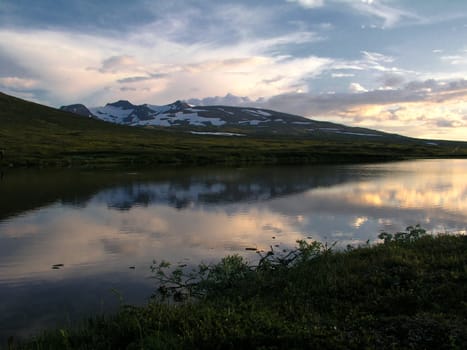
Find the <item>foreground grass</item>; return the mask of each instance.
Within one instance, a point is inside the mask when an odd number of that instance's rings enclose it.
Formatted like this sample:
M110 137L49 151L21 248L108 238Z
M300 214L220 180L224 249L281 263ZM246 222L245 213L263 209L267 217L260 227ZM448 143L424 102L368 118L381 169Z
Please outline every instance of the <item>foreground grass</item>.
M296 250L281 255L271 252L265 255L258 266L250 267L238 256L230 256L213 266L201 266L197 272L185 274L180 268L168 273L164 271L168 264L161 262L154 265L154 275L162 284L157 298L144 307L124 306L116 315L93 318L79 328L49 331L20 346L12 344L12 348L31 349L238 349L246 348L259 349L429 349L464 349L467 343L467 237L446 235L436 236L422 235L419 226L397 236L384 235L385 244L354 248L341 252L334 252L317 243L300 242ZM183 301L169 303L164 297Z
M369 141L334 135L331 140L328 136L304 137L283 137L257 134L245 137L227 137L194 135L184 132L176 132L168 130L140 128L117 125L79 116L19 99L0 93L0 167L42 166L93 167L177 165L194 165L215 164L230 165L259 163L276 164L287 164L383 161L435 157L467 157L467 143L457 142L437 141L437 147L420 140L385 138Z

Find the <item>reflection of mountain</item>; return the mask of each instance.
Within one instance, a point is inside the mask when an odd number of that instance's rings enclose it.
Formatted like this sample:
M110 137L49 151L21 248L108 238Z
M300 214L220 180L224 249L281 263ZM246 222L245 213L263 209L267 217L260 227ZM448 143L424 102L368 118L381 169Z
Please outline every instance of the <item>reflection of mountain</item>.
M95 200L106 203L111 208L122 210L128 210L135 206L146 206L157 203L168 204L179 209L200 205L210 205L230 203L263 201L278 197L306 191L318 187L327 187L343 183L359 177L358 173L350 172L348 168L340 167L323 167L308 168L279 168L227 170L193 174L186 177L162 181L134 182L105 190L96 195Z
M299 192L314 188L331 186L360 178L363 174L359 173L358 168L333 166L315 166L313 167L291 167L236 169L207 169L185 170L179 169L151 171L138 173L79 171L64 170L54 171L17 171L6 174L0 184L0 220L31 210L58 202L75 206L84 206L91 200L105 202L110 207L123 210L138 206L146 206L152 203L164 203L180 209L199 204L233 203L264 200ZM376 170L371 176L379 175Z

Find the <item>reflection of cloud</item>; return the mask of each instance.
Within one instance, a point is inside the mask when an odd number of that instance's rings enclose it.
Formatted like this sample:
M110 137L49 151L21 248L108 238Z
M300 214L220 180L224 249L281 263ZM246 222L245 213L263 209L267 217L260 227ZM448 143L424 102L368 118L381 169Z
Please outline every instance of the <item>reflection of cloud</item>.
M341 169L341 173L354 177L352 182L339 182L331 186L313 187L307 192L291 193L286 196L270 198L266 201L222 203L211 206L203 204L179 210L166 203L149 203L145 206L136 206L124 211L110 210L103 198L103 191L89 200L83 208L54 205L1 223L0 262L2 279L15 279L36 276L53 279L83 274L110 272L117 268L139 265L147 266L153 258L176 262L188 258L196 262L235 253L245 254L246 246L265 250L272 244L293 244L296 239L311 236L315 239L330 242L337 240L342 245L375 239L380 230L396 231L420 222L425 229L437 231L447 229L466 230L467 214L467 184L465 180L467 166L465 161L448 160L442 161L408 162L358 166ZM51 273L51 266L58 263L66 264L59 274ZM328 177L328 173L324 171L322 177Z
M384 177L377 180L338 185L328 189L317 189L309 192L310 196L321 198L325 196L338 198L339 202L343 202L347 206L391 208L416 209L425 208L438 210L445 213L467 213L467 185L462 168L462 161L456 164L455 161L449 163L450 170L442 169L438 161L421 163L424 170L419 173L415 171L392 176L388 178ZM401 163L394 168L400 167L404 169L405 163Z
M210 256L221 257L231 250L242 252L248 247L255 246L266 250L271 239L271 228L274 228L274 234L294 232L288 219L284 219L269 211L250 209L234 216L223 211L185 210L181 211L165 206L158 206L147 208L138 207L129 211L119 212L108 210L103 206L92 205L80 210L69 210L59 216L53 211L46 211L25 223L20 218L13 220L3 229L3 239L7 236L20 241L35 242L21 247L20 255L16 252L15 260L22 260L15 267L2 272L2 278L15 278L37 274L47 275L52 265L58 263L66 264L62 275L72 275L79 266L95 266L96 272L114 268L105 261L111 260L149 263L154 258L175 261L188 257L198 261ZM292 243L301 236L292 234L287 240ZM7 252L1 252L2 260L12 259ZM38 222L34 228L34 221Z
M368 217L357 217L352 224L355 228L357 228L361 227L364 223L368 221Z
M368 166L368 171L388 169L391 175L366 181L358 181L338 185L328 188L313 189L304 194L274 202L269 205L273 211L278 212L285 216L302 216L302 231L307 231L318 237L332 236L332 229L336 232L346 232L351 236L365 241L369 238L373 239L381 229L390 230L401 230L407 226L419 223L427 229L438 232L443 231L448 227L454 230L465 230L467 219L467 184L465 180L465 161L454 161L447 163L435 161L409 163L394 163L376 166Z

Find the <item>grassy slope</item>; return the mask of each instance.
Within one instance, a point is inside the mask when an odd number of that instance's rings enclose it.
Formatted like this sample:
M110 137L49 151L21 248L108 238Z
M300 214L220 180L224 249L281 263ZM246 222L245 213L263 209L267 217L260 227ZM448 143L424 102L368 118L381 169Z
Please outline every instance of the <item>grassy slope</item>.
M4 150L3 166L83 166L136 165L181 164L237 164L253 162L276 163L298 163L384 160L429 157L467 157L467 143L445 143L440 147L436 147L413 143L393 144L386 142L364 142L353 140L337 140L276 137L267 136L245 137L220 137L193 135L184 133L136 128L115 125L82 117L5 95L0 93L0 150Z
M145 307L124 307L117 315L92 319L80 328L49 332L22 346L26 349L189 349L304 349L463 349L467 343L467 236L425 236L415 241L392 242L370 247L362 247L344 252L333 252L321 249L319 254L313 254L293 265L276 264L253 270L246 269L244 264L238 257L225 260L210 270L213 276L204 291L204 296L197 302L184 302L180 304L152 303Z

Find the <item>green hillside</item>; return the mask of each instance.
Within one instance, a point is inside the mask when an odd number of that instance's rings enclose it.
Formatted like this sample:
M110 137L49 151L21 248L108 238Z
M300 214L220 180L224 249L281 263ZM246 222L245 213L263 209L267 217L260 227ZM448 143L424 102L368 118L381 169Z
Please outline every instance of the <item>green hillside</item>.
M185 132L156 129L150 129L122 126L95 120L23 100L0 93L0 137L1 167L36 166L88 166L92 167L178 165L271 163L272 164L373 161L433 157L467 157L467 143L453 142L437 142L437 147L420 140L411 140L402 142L396 137L393 142L387 139L383 141L371 140L325 138L313 139L309 137L275 136L252 136L240 137L193 135Z

